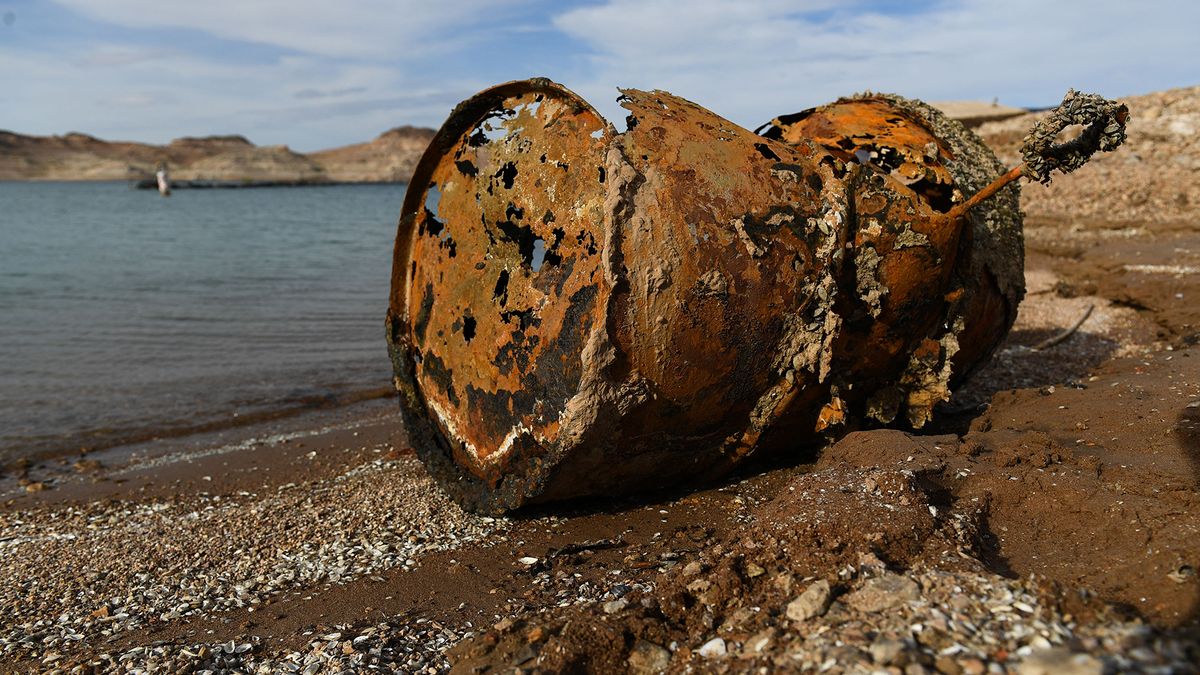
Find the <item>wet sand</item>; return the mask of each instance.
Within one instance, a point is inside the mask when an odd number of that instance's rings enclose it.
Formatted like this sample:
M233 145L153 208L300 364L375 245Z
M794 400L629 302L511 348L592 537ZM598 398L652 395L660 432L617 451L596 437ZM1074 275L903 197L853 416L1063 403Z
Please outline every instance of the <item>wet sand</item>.
M408 672L475 672L803 670L917 672L1193 672L1200 654L1200 492L1200 279L1185 270L1200 263L1200 235L1192 224L1088 227L1034 219L1027 228L1029 294L1007 346L943 410L932 430L862 430L773 466L760 465L700 491L564 505L495 519L465 513L443 496L414 457L391 402L378 402L189 439L171 439L30 466L1 478L0 658L10 671L329 672L377 667ZM1090 307L1094 310L1079 330L1054 346L1031 349L1075 323Z

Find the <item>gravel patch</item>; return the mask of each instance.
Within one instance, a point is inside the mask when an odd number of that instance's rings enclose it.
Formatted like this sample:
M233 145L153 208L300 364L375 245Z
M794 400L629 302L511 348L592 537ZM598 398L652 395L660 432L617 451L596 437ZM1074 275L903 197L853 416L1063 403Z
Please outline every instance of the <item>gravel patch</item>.
M116 502L15 511L0 515L0 553L7 561L0 569L0 602L8 609L0 623L0 655L8 659L69 654L121 633L159 623L258 605L284 592L349 581L386 570L415 568L423 555L482 541L502 540L509 521L467 514L435 488L415 457L394 459L375 459L327 480L302 485L286 484L264 493L244 492L226 496L206 494L146 503ZM211 655L239 658L210 646Z

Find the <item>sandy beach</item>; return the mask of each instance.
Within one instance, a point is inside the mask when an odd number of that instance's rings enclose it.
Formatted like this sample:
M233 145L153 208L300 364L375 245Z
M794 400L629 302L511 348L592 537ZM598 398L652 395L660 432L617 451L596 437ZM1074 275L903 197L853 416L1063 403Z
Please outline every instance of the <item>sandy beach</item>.
M1006 344L921 433L881 429L853 432L832 445L773 464L754 463L723 482L697 491L565 504L491 518L462 512L428 477L409 445L393 400L382 400L189 438L167 439L15 467L0 479L0 661L4 672L510 672L753 672L1021 673L1197 672L1200 647L1200 230L1190 198L1196 169L1179 163L1177 181L1141 181L1158 169L1136 166L1159 131L1195 113L1198 89L1158 102L1154 117L1131 99L1130 147L1046 188L1025 185L1028 294ZM1005 127L1028 128L1018 117L979 130L1004 155ZM1144 200L1128 200L1121 179L1156 191ZM1081 216L1074 205L1082 193L1091 201Z

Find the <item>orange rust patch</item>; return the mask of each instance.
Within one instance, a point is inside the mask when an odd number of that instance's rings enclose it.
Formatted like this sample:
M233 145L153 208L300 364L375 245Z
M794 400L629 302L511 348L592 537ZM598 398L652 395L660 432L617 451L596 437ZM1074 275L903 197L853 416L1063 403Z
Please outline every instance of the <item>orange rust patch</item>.
M531 91L505 99L461 131L452 151L445 153L430 175L414 231L409 276L410 327L418 355L417 380L444 433L458 440L474 461L483 461L523 433L545 443L555 438L560 413L579 385L581 344L595 322L605 291L598 271L605 175L603 152L607 125L591 108L572 98L543 91Z
M925 123L881 98L840 99L834 103L772 120L763 135L793 144L811 142L820 145L832 155L845 161L874 165L925 198L928 204L937 211L944 212L951 208L953 197L953 179L944 162L955 159L949 144L934 135Z

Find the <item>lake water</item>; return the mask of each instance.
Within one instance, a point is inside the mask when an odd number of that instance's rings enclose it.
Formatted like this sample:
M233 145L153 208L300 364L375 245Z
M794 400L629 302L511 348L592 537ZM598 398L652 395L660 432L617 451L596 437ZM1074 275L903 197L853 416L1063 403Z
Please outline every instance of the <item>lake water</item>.
M123 183L0 183L0 461L189 432L384 392L391 385L384 330L393 241L405 185L362 185L222 190L179 190L167 199L152 191L131 190Z

